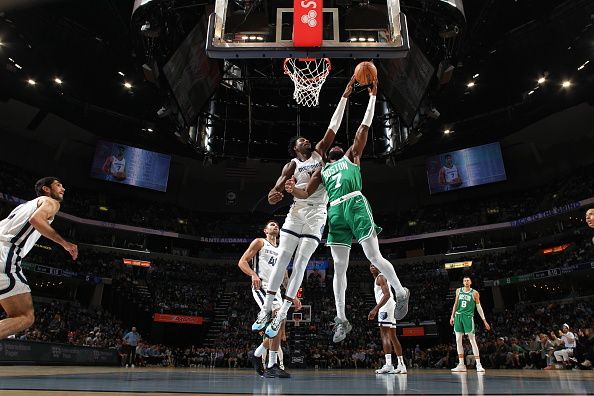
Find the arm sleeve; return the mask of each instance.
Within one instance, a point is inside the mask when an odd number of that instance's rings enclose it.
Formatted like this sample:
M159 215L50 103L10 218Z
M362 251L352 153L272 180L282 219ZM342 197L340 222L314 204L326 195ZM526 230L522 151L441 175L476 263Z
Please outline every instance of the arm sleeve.
M478 304L476 305L477 311L482 320L485 320L485 315L483 310L481 304Z

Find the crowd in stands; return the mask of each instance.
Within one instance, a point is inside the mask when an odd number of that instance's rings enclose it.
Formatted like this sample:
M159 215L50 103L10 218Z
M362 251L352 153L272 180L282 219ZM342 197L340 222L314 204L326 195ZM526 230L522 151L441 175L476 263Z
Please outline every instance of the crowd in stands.
M539 188L510 193L482 200L457 201L449 204L442 204L404 211L396 215L376 215L384 229L383 237L410 235L514 220L572 202L594 196L594 182L591 177L594 165L576 170L573 174ZM63 211L80 217L207 237L250 237L259 231L259 225L267 220L268 214L261 213L227 214L200 212L179 207L117 196L114 192L92 191L76 186L68 186L67 195L62 207ZM41 176L7 163L0 163L0 191L24 199L30 199L34 197L32 183Z

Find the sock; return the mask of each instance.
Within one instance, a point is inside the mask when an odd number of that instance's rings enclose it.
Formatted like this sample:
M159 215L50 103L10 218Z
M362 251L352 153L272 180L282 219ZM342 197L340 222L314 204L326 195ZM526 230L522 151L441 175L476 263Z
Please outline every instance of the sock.
M261 357L266 350L267 349L264 345L263 343L258 346L254 353L254 356L259 357Z
M392 358L391 354L385 354L385 357L386 365L392 365Z
M464 365L464 359L463 358L459 358L459 365Z
M392 264L381 255L379 248L378 240L376 235L374 235L360 243L366 257L387 279L391 287L395 289L397 299L406 293L396 273Z
M283 303L277 315L279 315L282 317L286 317L287 313L289 309L292 305L292 301L290 301L284 298Z
M400 366L404 366L404 363L403 356L397 356L398 364Z
M342 246L331 246L331 251L334 263L333 289L334 293L337 316L340 320L345 321L347 320L345 311L345 307L347 283L347 272L349 261L350 247Z
M269 351L269 359L267 367L270 368L276 364L278 352L276 351Z
M476 362L476 366L479 367L483 366L481 364L480 358L475 358Z
M263 367L266 367L267 365L268 349L267 350L266 348L261 357L262 359L262 363Z

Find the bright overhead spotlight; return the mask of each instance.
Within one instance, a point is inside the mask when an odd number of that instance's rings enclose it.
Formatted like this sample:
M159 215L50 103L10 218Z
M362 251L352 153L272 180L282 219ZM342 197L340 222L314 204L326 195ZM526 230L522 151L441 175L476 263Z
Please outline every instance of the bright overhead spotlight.
M63 82L60 78L56 77L55 79L54 77L54 82L59 85L61 85Z
M584 69L584 68L589 62L589 60L587 61L580 66L579 66L577 70L579 71L583 69Z
M450 134L452 131L450 129L446 129L442 132L445 134Z
M475 82L472 81L468 83L467 86L469 88L471 88L475 86Z
M362 37L360 37L359 36L358 41L362 42L366 41L366 38Z
M546 78L545 77L541 77L536 81L540 84L544 84L542 83L546 82Z
M123 84L125 88L130 89L132 88L132 84L128 82L126 82Z
M126 75L122 72L120 71L119 71L118 70L118 74L123 77Z
M536 91L532 90L528 92L528 95L531 95Z
M261 36L257 36L257 40L259 41L263 41L265 39Z
M477 74L473 75L473 79L474 77L475 79L479 77L479 73L475 73Z
M571 81L567 80L565 80L564 82L563 80L562 87L565 88L569 88L571 85Z
M14 59L10 57L8 58L9 60L10 61L14 63Z
M153 132L153 129L151 128L147 128L147 132Z
M256 40L256 36L249 36L249 39L252 40Z
M357 37L352 37L348 40L352 42L357 41Z
M28 79L27 82L29 85L34 86L36 85L36 81L32 79Z
M366 39L368 40L366 41L371 42L375 42L375 39L372 37L370 37Z
M22 66L18 65L20 64L15 63L15 67L20 70L21 68L22 70Z

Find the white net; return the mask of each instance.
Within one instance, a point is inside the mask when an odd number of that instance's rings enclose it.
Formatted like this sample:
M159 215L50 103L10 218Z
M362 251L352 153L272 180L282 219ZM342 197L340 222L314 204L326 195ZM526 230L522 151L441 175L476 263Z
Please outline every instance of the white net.
M320 91L331 69L331 63L328 58L312 59L302 59L286 58L284 64L284 71L291 79L295 85L293 96L297 103L304 106L313 107L318 105Z

